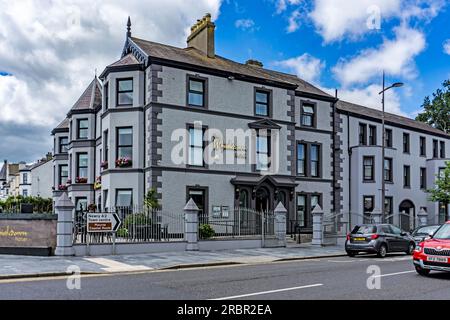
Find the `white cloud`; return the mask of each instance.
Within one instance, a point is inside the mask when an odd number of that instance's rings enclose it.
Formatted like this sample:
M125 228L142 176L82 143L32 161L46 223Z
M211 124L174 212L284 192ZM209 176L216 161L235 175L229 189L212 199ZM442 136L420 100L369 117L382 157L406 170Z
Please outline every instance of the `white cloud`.
M275 62L274 65L278 66L291 72L296 74L300 78L313 83L318 83L321 73L325 66L325 62L323 62L319 59L314 57L307 53L301 55L301 56L281 61Z
M241 29L245 31L246 30L254 30L255 24L255 22L251 19L240 19L235 21L235 27Z
M298 30L299 26L300 28L299 20L301 17L300 11L298 10L294 10L291 14L289 18L289 23L287 28L287 32L290 33L292 33Z
M361 105L375 109L382 110L381 97L379 93L382 89L382 85L373 84L366 87L338 90L338 99L346 101ZM396 90L388 90L385 94L385 111L387 112L396 114L404 116L409 116L401 110L400 98ZM325 91L334 96L334 89L322 88Z
M394 29L396 36L394 40L385 39L380 47L373 49L367 49L362 51L355 57L348 60L344 59L340 60L336 66L332 69L336 77L342 85L346 86L357 83L365 83L376 77L380 77L381 72L385 70L388 75L397 76L401 76L410 79L414 78L417 74L414 61L414 58L424 50L426 45L424 34L419 31L402 26Z
M445 53L447 53L445 54L450 55L450 39L449 39L445 41L443 45L444 54Z
M113 0L107 2L99 0L63 0L43 1L22 0L18 1L0 0L0 70L13 75L6 77L0 76L0 124L45 124L50 132L53 126L63 119L68 111L85 88L93 78L95 68L100 73L105 66L117 60L120 56L125 39L127 16L131 15L133 36L183 47L191 25L209 11L215 20L219 14L221 0L166 0L162 6L160 0L131 0L127 1Z
M401 0L336 0L332 1L324 0L316 0L313 9L309 15L313 22L317 31L323 38L325 42L329 42L338 40L342 40L344 36L357 37L371 30L367 26L367 22L371 17L371 12L367 11L374 6L379 7L382 17L385 19L399 13Z
M304 0L277 0L276 5L277 8L276 13L279 14L283 12L287 9L288 5L298 5Z
M331 1L327 0L315 0L313 8L309 15L315 26L317 31L322 37L325 43L336 41L340 41L346 38L353 40L358 38L367 33L373 31L373 26L378 26L383 30L383 23L387 20L394 18L400 19L403 23L415 19L423 20L425 21L434 18L445 5L445 0L335 0Z

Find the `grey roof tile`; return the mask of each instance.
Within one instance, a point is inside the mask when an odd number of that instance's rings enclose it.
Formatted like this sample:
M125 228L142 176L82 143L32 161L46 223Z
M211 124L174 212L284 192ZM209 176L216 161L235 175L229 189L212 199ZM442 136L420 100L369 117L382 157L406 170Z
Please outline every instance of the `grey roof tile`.
M413 119L390 113L385 112L385 118L386 122L388 122L422 130L430 132L431 134L446 135L450 138L450 135L425 123L414 120ZM382 111L364 106L349 102L341 100L337 101L337 109L340 110L376 119L382 119Z

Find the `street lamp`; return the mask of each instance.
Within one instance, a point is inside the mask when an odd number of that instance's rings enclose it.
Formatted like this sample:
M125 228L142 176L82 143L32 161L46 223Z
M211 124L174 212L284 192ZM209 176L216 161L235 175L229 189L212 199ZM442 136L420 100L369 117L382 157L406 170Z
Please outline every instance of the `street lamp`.
M385 87L385 73L383 70L383 85L382 83L383 88L381 92L378 93L382 95L382 157L381 164L382 162L381 171L382 181L381 196L381 200L382 204L381 206L382 216L384 220L386 211L385 204L386 188L384 172L385 174L385 153L386 143L385 138L386 140L385 133L385 92L390 89L402 87L404 84L401 82L397 82L388 87Z

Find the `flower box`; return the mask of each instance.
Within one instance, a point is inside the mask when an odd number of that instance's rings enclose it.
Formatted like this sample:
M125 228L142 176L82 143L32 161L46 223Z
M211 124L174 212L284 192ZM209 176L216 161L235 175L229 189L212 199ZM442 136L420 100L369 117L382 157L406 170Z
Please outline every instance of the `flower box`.
M66 184L67 185L71 185L72 184L72 180L71 179L67 179Z
M67 185L59 185L58 188L59 191L66 191L68 189Z
M78 184L82 184L87 183L87 178L81 177L77 177L75 180L76 183Z
M131 167L132 165L132 160L128 158L118 158L116 161L116 167L124 168L127 167Z

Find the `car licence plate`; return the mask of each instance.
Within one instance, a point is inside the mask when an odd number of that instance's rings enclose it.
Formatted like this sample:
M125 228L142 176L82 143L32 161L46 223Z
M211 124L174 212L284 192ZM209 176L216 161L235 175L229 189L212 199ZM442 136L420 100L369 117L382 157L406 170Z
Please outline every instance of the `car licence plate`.
M358 237L353 239L355 240L353 241L366 241L366 238L362 237Z
M430 256L428 256L427 259L427 261L431 262L444 263L448 263L448 259L444 257Z

